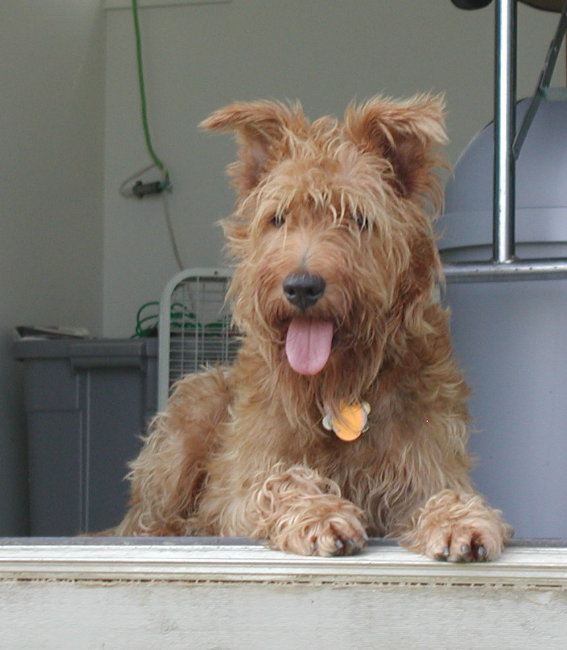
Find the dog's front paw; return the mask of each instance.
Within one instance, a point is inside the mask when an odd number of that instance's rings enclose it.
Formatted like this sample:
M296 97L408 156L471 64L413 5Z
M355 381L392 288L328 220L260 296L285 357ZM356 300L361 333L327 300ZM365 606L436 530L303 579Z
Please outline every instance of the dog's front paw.
M313 555L328 556L332 555L337 556L343 556L355 554L360 551L367 541L367 536L364 528L360 522L344 516L334 516L317 524L307 531L307 537L310 542Z
M414 528L401 538L401 543L412 550L422 553L434 559L455 562L489 561L498 558L502 552L505 544L513 534L512 528L503 521L500 512L487 506L479 495L445 490L429 499L419 514Z
M343 556L355 554L367 543L367 535L363 524L361 511L352 504L344 500L330 497L324 497L311 504L301 514L291 512L279 522L276 530L270 540L270 544L274 548L304 555L333 556Z

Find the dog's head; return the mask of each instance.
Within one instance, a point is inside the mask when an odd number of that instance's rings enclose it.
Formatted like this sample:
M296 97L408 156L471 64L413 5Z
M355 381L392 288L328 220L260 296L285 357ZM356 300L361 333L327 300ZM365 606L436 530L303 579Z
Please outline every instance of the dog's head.
M230 252L237 262L232 291L234 316L239 327L259 340L272 361L276 357L299 374L313 376L333 368L336 375L348 367L370 367L377 374L388 336L397 328L415 326L430 297L440 266L431 227L430 206L439 204L441 193L433 168L438 165L435 149L446 140L443 122L443 100L425 94L400 103L380 97L347 109L343 123L327 117L309 123L300 106L274 102L236 103L216 112L202 124L205 128L236 131L239 145L239 160L228 168L238 194L236 212L223 222Z

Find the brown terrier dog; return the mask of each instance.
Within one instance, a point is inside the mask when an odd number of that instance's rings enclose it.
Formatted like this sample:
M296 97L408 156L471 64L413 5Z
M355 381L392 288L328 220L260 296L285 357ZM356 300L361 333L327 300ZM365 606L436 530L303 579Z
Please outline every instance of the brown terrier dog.
M500 554L511 530L472 488L468 477L466 385L452 357L447 315L434 296L442 272L427 208L440 204L441 190L434 174L436 146L445 141L442 99L420 95L402 103L379 97L347 111L343 124L326 116L310 124L299 107L272 102L238 103L218 111L202 124L209 129L236 131L240 147L239 160L229 168L238 193L235 215L223 222L230 252L237 262L231 289L234 319L244 337L236 364L188 376L177 384L165 412L157 415L141 455L131 464L132 497L129 511L115 533L122 535L228 535L267 539L273 548L314 555L351 554L363 546L368 536L397 536L402 545L433 558L455 561L494 559Z

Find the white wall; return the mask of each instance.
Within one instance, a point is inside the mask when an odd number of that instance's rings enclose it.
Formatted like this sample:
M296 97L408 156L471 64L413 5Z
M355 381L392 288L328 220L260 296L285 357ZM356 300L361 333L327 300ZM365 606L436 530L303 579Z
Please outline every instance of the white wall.
M446 91L449 111L449 158L454 159L473 134L492 117L494 7L471 12L456 9L449 0L419 3L414 0L359 0L355 2L319 0L234 0L219 4L200 4L145 9L141 11L150 117L155 149L170 168L175 188L170 198L172 216L185 266L215 265L222 258L220 233L213 223L230 212L233 198L224 176L224 167L235 151L229 138L200 133L196 125L213 110L232 100L265 97L300 99L311 117L326 113L341 114L349 101L383 93L401 97L420 91ZM150 162L142 141L136 80L132 21L129 10L107 11L107 48L105 201L104 334L127 336L133 332L136 309L144 302L158 298L163 285L177 269L168 243L160 199L127 200L116 191L123 178ZM558 17L523 6L519 9L520 36L519 93L531 94Z
M2 89L0 203L0 534L19 534L25 530L25 456L19 376L10 349L12 326L23 323L84 325L94 333L125 337L133 332L136 309L145 301L155 299L176 268L169 246L159 199L129 200L118 195L118 186L125 177L148 163L140 127L132 22L128 9L102 10L102 0L2 0L0 11L0 80ZM170 168L175 189L170 198L172 218L186 266L216 264L221 258L221 236L213 222L230 212L233 199L222 172L235 151L229 139L199 133L195 126L211 111L229 101L262 97L301 98L309 114L342 113L348 101L381 92L401 96L424 90L447 91L451 160L492 114L493 7L472 13L458 10L447 0L429 3L412 0L284 0L228 0L223 3L151 8L141 10L150 118L155 148ZM530 94L557 21L556 16L521 6L519 94Z
M12 327L19 324L62 324L87 326L95 333L100 333L102 320L102 173L104 26L99 0L50 0L42 2L27 0L3 0L0 12L0 46L2 102L0 121L2 155L0 189L0 534L19 534L25 531L25 448L18 366L11 358Z

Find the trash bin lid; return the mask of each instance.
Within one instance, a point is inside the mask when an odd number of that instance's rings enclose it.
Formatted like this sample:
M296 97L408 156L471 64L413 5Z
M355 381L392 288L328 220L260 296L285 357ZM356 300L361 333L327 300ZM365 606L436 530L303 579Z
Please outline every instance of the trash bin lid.
M524 4L537 8L544 10L557 12L561 12L564 0L519 0Z
M567 101L542 101L525 140L516 165L516 238L518 242L548 242L567 241ZM490 244L492 240L494 124L490 123L476 135L462 153L455 166L453 177L446 186L444 213L439 221L440 249ZM517 104L517 123L520 124L529 105L530 99L524 99Z
M108 359L112 364L112 359L121 358L139 359L143 357L150 357L157 356L157 339L90 339L86 340L66 339L24 339L13 341L13 355L16 360L52 359L63 358L73 361L80 358L97 358L103 363Z

